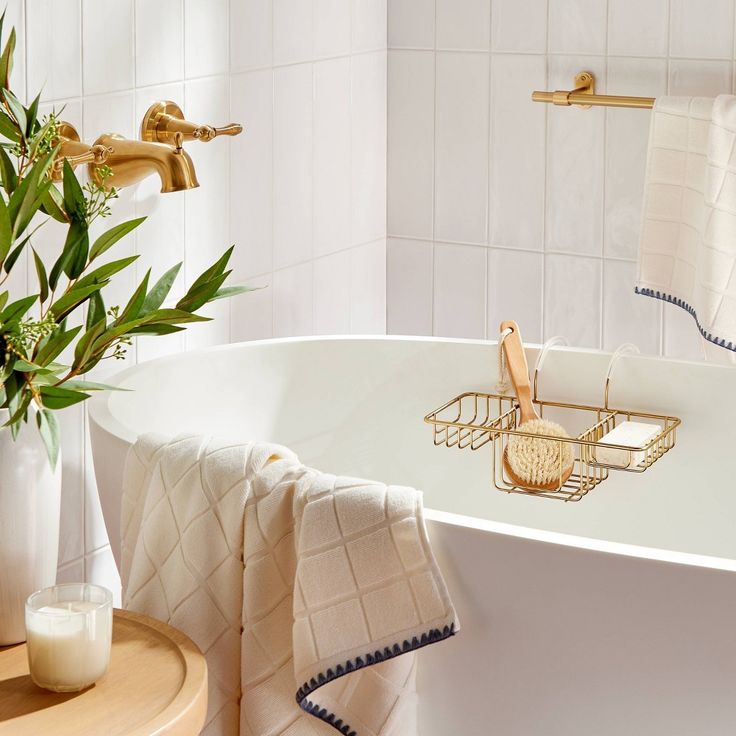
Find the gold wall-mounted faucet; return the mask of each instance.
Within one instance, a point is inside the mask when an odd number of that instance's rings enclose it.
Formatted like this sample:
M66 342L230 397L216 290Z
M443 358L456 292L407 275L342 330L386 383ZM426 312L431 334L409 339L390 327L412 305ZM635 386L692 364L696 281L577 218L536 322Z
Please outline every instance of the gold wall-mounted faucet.
M145 114L141 126L141 138L145 141L163 143L171 145L176 145L176 134L181 133L183 142L195 140L203 142L208 142L219 136L237 136L244 130L240 124L232 123L219 128L209 125L194 123L186 120L183 112L177 104L171 101L160 101L153 104Z
M60 145L59 152L53 164L51 171L51 180L60 181L63 177L64 159L74 168L82 164L92 164L99 166L105 163L112 150L111 148L100 144L90 145L81 142L79 134L73 125L60 120L57 127L58 133L56 144Z
M137 183L151 175L158 174L161 179L161 193L181 191L191 189L199 186L191 158L181 145L181 140L176 141L174 146L159 143L126 139L118 134L104 134L95 141L95 145L99 145L110 149L105 163L113 171L109 181L103 182L98 175L96 163L89 163L89 175L98 183L106 186L123 187Z

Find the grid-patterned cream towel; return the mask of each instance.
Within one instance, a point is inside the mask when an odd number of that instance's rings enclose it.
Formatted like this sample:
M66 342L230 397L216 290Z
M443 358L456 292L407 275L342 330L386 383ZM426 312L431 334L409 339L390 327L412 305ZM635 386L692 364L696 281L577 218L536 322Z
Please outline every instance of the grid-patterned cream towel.
M185 436L172 440L146 435L132 447L126 467L123 498L123 600L125 607L155 616L185 631L206 654L210 681L206 736L311 736L338 732L363 736L410 736L416 733L415 649L448 637L457 631L456 615L428 543L422 515L421 494L413 489L332 476L302 466L288 449L263 443L235 444L209 438Z
M715 99L664 97L656 101L651 124L636 292L673 303L687 310L694 318L703 337L717 345L736 352L736 96L722 95Z

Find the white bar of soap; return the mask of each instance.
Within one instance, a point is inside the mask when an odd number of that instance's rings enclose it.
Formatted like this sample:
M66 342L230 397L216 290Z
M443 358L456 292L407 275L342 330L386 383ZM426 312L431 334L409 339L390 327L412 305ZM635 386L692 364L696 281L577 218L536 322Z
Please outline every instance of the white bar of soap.
M625 420L601 438L598 442L626 446L635 450L644 447L663 430L659 425ZM622 468L635 467L645 461L646 451L634 452L615 448L595 447L594 452L594 458L596 462L606 465L610 465Z

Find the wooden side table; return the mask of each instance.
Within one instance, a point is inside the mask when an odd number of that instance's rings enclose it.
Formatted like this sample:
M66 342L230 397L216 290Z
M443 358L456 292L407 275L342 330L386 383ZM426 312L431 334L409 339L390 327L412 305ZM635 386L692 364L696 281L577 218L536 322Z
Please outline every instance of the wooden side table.
M204 723L207 706L207 670L204 656L191 640L173 627L143 615L116 609L114 613L112 653L109 671L97 684L79 693L55 693L38 688L30 679L25 643L0 649L0 736L38 736L44 733L65 736L197 736Z

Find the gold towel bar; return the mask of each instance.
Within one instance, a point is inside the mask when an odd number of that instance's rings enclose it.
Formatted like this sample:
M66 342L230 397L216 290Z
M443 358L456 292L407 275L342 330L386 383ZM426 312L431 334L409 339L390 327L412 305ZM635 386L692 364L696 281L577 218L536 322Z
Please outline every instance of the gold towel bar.
M561 106L569 106L574 105L586 108L593 106L602 106L652 109L656 98L643 97L608 95L595 95L595 76L590 72L584 71L575 76L576 88L570 91L533 91L532 96L532 101L550 103Z

